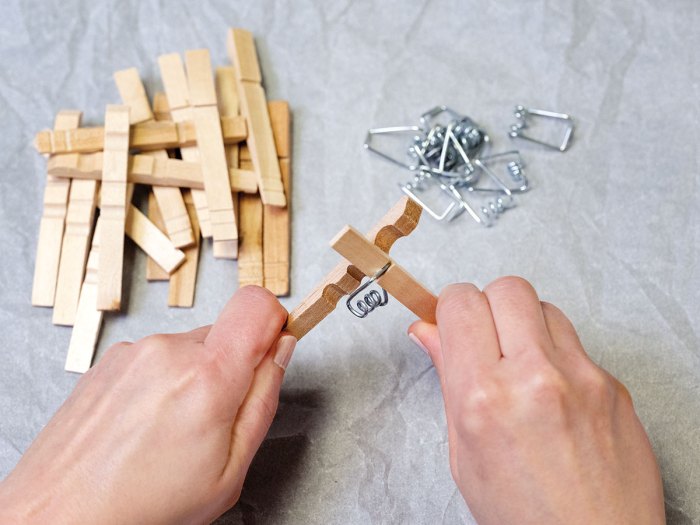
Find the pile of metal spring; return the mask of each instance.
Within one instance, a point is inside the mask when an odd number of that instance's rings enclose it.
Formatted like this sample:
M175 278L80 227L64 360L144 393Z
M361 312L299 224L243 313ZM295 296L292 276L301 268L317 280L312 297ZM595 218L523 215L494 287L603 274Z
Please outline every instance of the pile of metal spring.
M514 150L488 155L490 139L486 131L471 119L445 106L438 106L420 116L420 125L375 128L368 131L364 147L379 156L412 172L413 180L399 185L402 191L421 206L428 214L439 221L452 220L465 212L476 222L484 226L491 226L499 216L516 205L515 195L526 192L530 187L519 151ZM411 138L405 159L397 158L373 145L373 140L380 135L403 135ZM429 204L423 196L430 188L436 188L447 197L447 206L441 210ZM504 163L508 184L495 173L495 163ZM527 114L527 109L519 105L516 109L516 118ZM572 126L566 137L564 147L556 146L561 152L565 150L573 130ZM547 143L524 136L511 134L512 138L519 137L552 147ZM571 120L568 116L547 112L550 118L565 118ZM530 110L536 116L544 116L534 112L543 110ZM519 129L526 128L524 120Z

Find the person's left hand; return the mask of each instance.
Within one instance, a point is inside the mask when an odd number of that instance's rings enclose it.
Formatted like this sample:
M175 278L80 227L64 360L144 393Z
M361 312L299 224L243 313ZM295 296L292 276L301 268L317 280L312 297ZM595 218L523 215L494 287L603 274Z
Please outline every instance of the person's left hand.
M233 296L214 325L175 335L153 335L133 344L117 343L78 383L75 390L34 442L14 470L0 486L0 522L25 523L157 523L210 522L237 502L247 470L275 415L283 374L296 342L293 336L280 333L286 319L286 312L273 295L261 288L245 287Z

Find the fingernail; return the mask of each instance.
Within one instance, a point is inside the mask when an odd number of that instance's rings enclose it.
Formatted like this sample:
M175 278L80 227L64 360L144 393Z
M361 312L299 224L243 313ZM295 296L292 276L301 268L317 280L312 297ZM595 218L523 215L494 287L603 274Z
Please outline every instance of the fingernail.
M427 349L417 336L413 333L409 333L408 335L409 337L415 344L417 346L424 352L428 355L429 355L429 353Z
M283 335L278 341L276 346L274 358L274 363L284 370L286 370L288 364L292 356L293 351L298 340L292 335Z

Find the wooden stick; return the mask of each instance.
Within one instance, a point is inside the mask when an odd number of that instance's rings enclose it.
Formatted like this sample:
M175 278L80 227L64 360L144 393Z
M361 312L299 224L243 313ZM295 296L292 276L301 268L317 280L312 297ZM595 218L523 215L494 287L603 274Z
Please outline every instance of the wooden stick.
M149 103L144 86L142 82L137 69L132 67L128 69L122 70L115 72L113 76L122 100L123 104L130 106L130 124L135 124L153 121L154 116Z
M100 206L102 221L102 233L103 237L100 241L100 255L98 271L98 286L97 307L101 310L119 310L121 306L125 222L127 214L127 179L129 136L129 106L108 105L105 116L105 145Z
M238 264L238 278L240 287L250 285L265 286L263 263L263 205L258 195L247 195L241 194L239 198L240 221L239 226L240 244Z
M247 141L256 174L263 204L283 207L287 205L273 137L271 124L259 67L252 33L241 29L230 29L228 36L228 51L235 68L238 84L238 93L240 98L241 112L249 126Z
M55 324L72 326L74 322L89 249L93 226L99 182L92 180L75 180L71 183L65 229L62 243L52 322ZM73 163L78 163L78 159L64 159L69 160Z
M65 220L67 212L70 187L70 179L62 179L47 175L46 184L44 192L44 203L37 245L32 293L32 305L52 307L54 302L60 259ZM55 120L54 129L61 130L76 128L80 126L81 112L73 110L63 110L58 113Z
M159 210L168 236L176 247L182 247L190 245L194 242L190 223L180 189L154 186L153 191L159 204ZM136 68L132 68L115 72L114 77L124 105L130 106L130 124L154 121L154 116L143 84ZM168 156L166 150L156 150L148 154L157 158L167 160Z
M289 315L287 322L286 330L299 340L322 320L333 311L342 296L352 293L359 285L364 275L360 270L345 260L335 267ZM366 238L387 254L396 240L409 234L416 228L422 210L420 206L406 197L402 197L373 228Z
M284 154L289 154L290 130L290 117L288 104L284 101L275 101L268 104L269 110L273 124L273 134L279 157L279 165L287 201L287 207L283 208L268 205L264 206L263 216L264 286L278 296L287 296L290 292L289 280L290 268L290 251L291 247L290 236L291 188L291 163L289 158L283 158Z
M158 60L169 108L173 121L177 123L181 122L192 121L193 113L190 104L190 96L187 76L180 55L175 53L160 56ZM191 193L195 208L202 236L206 238L212 237L212 231L205 191L197 189ZM184 161L200 162L199 152L196 146L180 147L181 156Z
M129 157L128 182L147 185L199 189L204 189L200 163L174 159L155 158L150 155L140 154ZM81 154L77 161L70 158L74 155L55 155L49 158L48 165L48 173L52 176L64 178L91 180L101 180L102 175L103 155L102 151L97 153ZM230 182L232 189L246 193L257 193L257 180L253 170L229 169Z
M139 210L134 205L129 205L124 230L127 236L131 239L150 257L166 272L170 274L185 261L185 254L180 250L176 248L166 235L162 232Z
M385 273L379 277L376 282L417 316L426 322L435 323L435 313L437 305L437 298L412 276L392 259L383 251L370 242L359 232L350 226L345 226L331 242L332 248L368 276L373 276L387 265L389 266Z
M236 259L238 251L238 234L235 216L217 104L216 91L209 52L205 49L187 51L185 57L188 77L190 101L197 133L199 151L212 231L214 257L230 259Z
M166 281L170 279L170 275L157 264L153 258L148 257L146 263L146 277L148 281ZM161 217L157 202L153 192L149 192L148 197L148 218L161 232L165 232L165 227Z
M147 122L132 126L129 148L144 151L197 146L197 137L194 123L190 119L172 122ZM35 135L34 145L38 152L43 154L66 153L89 153L104 150L104 127L86 127L73 130L61 131L42 130ZM224 143L229 144L236 144L245 140L247 136L247 128L245 119L241 117L232 117L221 120L220 124Z
M185 190L184 197L193 228L194 235L196 240L195 244L185 249L185 261L170 277L168 300L168 305L174 307L192 307L194 302L194 298L199 256L200 233L194 203L192 199L191 192Z
M87 263L86 275L80 291L79 300L64 370L79 373L85 373L90 368L93 357L103 318L103 312L97 309L98 268L99 260L99 250L101 226L101 219L98 218Z

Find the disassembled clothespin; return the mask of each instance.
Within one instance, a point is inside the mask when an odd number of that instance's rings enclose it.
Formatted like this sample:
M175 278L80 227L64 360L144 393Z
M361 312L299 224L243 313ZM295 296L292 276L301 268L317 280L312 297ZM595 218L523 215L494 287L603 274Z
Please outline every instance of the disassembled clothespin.
M352 294L358 287L365 276L376 276L403 302L418 315L429 321L434 314L435 297L406 273L388 257L384 258L378 252L387 254L396 240L410 234L417 226L421 213L421 206L406 197L402 197L374 227L366 237L367 244L374 247L380 252L368 247L363 240L358 240L356 234L343 231L338 239L338 248L345 250L348 246L359 249L357 256L349 253L353 260L340 262L324 279L289 315L286 330L299 339L305 335L323 319L334 310L339 300L345 295ZM391 262L383 275L376 274ZM362 268L355 266L353 262L360 264Z

